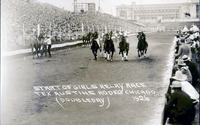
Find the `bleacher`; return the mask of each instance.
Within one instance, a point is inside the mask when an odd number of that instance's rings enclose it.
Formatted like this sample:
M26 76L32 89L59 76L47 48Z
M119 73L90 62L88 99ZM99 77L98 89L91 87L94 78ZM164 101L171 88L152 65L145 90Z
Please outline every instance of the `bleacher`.
M5 36L7 36L5 46L6 44L6 48L13 49L22 48L29 45L28 40L27 40L33 32L38 30L38 25L39 25L41 33L52 34L54 38L53 42L60 42L74 40L78 39L82 35L88 32L92 32L96 31L103 32L108 32L112 30L120 30L121 27L123 31L131 27L132 32L136 27L140 27L140 25L128 22L128 21L114 17L111 15L103 13L96 13L94 16L89 13L73 13L46 3L41 3L36 0L7 0L2 3L2 15L3 19L2 20L6 26L4 26L3 31L6 31Z

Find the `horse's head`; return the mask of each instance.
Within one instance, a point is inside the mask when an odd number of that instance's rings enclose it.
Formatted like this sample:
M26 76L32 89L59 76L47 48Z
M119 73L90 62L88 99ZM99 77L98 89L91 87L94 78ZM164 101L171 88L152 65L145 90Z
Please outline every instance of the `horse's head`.
M137 37L139 41L140 40L142 39L142 35L139 33Z

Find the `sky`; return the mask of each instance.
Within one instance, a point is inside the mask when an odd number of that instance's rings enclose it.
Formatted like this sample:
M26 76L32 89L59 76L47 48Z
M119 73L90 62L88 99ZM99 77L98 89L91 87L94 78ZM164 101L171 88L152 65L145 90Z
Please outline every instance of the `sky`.
M191 0L100 0L100 4L101 12L108 13L114 15L116 14L116 7L121 4L132 4L130 3L135 2L137 4L151 4L168 3L174 3L187 2ZM58 7L63 8L70 11L73 11L73 4L74 0L40 0L38 1L49 3ZM96 8L98 8L99 4L99 0L76 0L79 2L84 2L88 3L91 2L96 3Z

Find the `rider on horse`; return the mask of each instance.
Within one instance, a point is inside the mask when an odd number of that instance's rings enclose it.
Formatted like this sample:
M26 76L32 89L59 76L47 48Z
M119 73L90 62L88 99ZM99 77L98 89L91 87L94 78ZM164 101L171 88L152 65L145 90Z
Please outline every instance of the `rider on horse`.
M108 34L106 34L105 43L104 44L104 48L105 52L107 55L106 59L112 61L113 57L113 55L115 51L114 43L112 39L112 33ZM110 54L111 52L111 56Z
M138 53L138 57L140 57L145 54L146 54L148 46L148 44L146 40L146 36L143 32L139 32L137 36L138 40L138 46L137 44Z
M121 38L119 44L119 54L122 54L122 61L128 61L127 58L128 58L129 46L129 42L128 44L124 35L121 35ZM125 59L124 60L124 58L125 58Z
M92 46L91 44L91 49L94 56L94 60L97 60L97 52L99 48L99 46L96 40L96 37L97 36L93 35L91 40Z

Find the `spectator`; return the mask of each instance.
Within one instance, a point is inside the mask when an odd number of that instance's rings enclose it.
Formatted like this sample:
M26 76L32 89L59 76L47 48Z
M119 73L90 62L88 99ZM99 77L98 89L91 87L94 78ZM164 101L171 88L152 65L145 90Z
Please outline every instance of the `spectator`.
M192 77L192 85L195 86L198 84L199 78L199 74L196 64L191 61L190 60L188 56L186 55L185 54L182 58L182 59L184 62L188 67L191 73Z
M170 86L172 90L170 95L169 96L169 100L165 106L164 110L163 123L161 124L165 125L167 118L169 118L169 122L172 123L178 123L182 125L191 125L191 123L194 119L195 115L195 108L193 102L193 101L188 94L182 91L181 88L182 87L180 82L176 81L173 81L171 86Z

